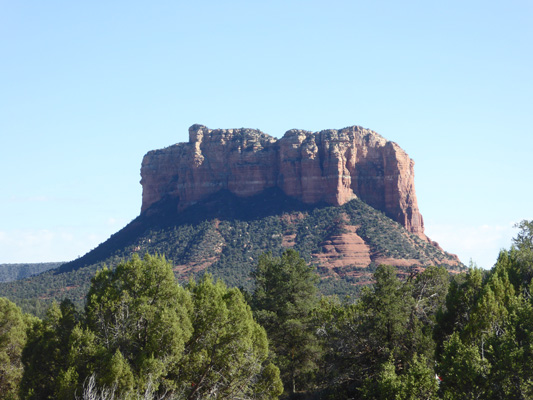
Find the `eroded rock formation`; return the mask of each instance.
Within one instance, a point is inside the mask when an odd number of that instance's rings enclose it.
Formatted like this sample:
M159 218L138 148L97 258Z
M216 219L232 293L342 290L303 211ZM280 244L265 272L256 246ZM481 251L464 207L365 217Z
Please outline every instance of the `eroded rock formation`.
M201 125L194 125L189 128L189 142L177 144L164 149L151 151L144 156L141 170L143 193L141 212L145 212L153 205L161 200L171 198L177 201L177 212L223 189L228 190L238 196L245 197L257 194L268 188L278 187L288 195L307 203L326 203L334 205L341 205L357 197L401 224L409 231L425 239L423 220L418 208L414 185L414 163L396 143L387 140L375 132L358 126L314 132L299 130L290 130L279 140L257 130L247 129L210 129Z

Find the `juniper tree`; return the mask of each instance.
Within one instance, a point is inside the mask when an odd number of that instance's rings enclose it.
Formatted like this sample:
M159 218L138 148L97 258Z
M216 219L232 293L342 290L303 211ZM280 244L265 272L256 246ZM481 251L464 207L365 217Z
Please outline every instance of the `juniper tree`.
M274 355L275 364L280 368L282 379L288 392L296 392L298 385L303 386L307 377L313 374L318 368L317 362L321 351L313 325L312 312L318 303L317 289L316 285L318 278L312 267L308 266L303 258L294 249L288 249L279 257L275 257L270 253L263 254L260 258L257 267L252 276L255 280L255 291L252 298L252 305L257 319L261 325L265 327Z

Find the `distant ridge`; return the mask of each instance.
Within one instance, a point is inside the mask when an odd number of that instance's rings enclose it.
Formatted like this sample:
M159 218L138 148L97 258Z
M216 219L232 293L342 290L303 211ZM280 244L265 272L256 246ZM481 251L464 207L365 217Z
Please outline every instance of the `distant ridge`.
M22 263L0 264L0 282L8 282L23 279L28 277L34 275L41 273L48 270L56 268L65 263L63 262L51 262L49 263Z

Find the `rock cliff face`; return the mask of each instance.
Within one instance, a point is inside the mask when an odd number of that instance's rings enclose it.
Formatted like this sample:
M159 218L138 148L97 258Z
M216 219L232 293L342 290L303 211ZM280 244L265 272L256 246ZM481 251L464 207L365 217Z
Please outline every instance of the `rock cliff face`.
M301 130L290 130L279 140L257 130L247 129L210 129L201 125L194 125L189 128L189 142L177 144L164 149L151 151L144 156L141 169L143 195L141 212L147 212L151 206L161 200L170 199L177 201L177 212L223 189L241 197L253 196L271 187L278 187L288 195L309 204L322 203L341 205L357 197L401 224L409 231L425 239L423 220L418 208L414 185L414 163L396 143L388 141L375 132L356 126L335 130L326 130L315 133Z

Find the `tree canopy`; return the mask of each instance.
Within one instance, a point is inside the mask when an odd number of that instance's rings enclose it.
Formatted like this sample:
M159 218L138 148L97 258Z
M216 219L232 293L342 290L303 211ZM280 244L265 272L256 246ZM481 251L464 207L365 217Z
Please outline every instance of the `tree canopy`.
M401 280L395 268L383 264L374 271L372 284L362 290L358 298L319 297L317 289L317 276L294 249L285 250L279 258L269 253L262 255L252 275L256 290L250 294L227 286L207 273L200 279L181 287L175 280L170 263L160 256L133 257L112 269L104 268L94 276L84 310L77 309L68 299L51 305L42 320L24 314L10 301L0 298L0 397L8 399L264 399L309 397L331 399L533 399L533 223L524 220L510 250L502 250L494 267L489 272L472 267L465 273L451 275L442 267L428 267Z
M255 279L255 291L252 298L252 304L257 320L265 327L271 344L275 362L279 366L287 390L292 393L296 391L297 385L305 386L305 382L317 369L320 350L313 326L312 312L318 303L317 289L316 285L318 278L311 267L307 265L304 259L293 249L288 249L279 257L275 257L270 253L263 254L259 260L257 268L252 275Z
M254 321L251 311L239 289L229 289L221 282L216 283L207 275L198 283L192 282L185 288L178 285L172 272L172 267L163 257L146 255L143 260L136 256L112 270L105 268L97 273L92 282L84 312L79 314L68 301L53 305L44 319L32 327L22 358L25 368L20 391L24 399L72 399L81 395L88 398L102 398L106 396L120 399L147 398L170 399L234 399L276 399L282 390L279 371L268 359L268 344L264 329Z
M24 371L21 359L23 349L26 344L27 337L26 330L36 322L36 319L22 313L19 307L10 301L4 298L0 298L0 398L8 400L13 400L18 399L18 394L20 382Z

